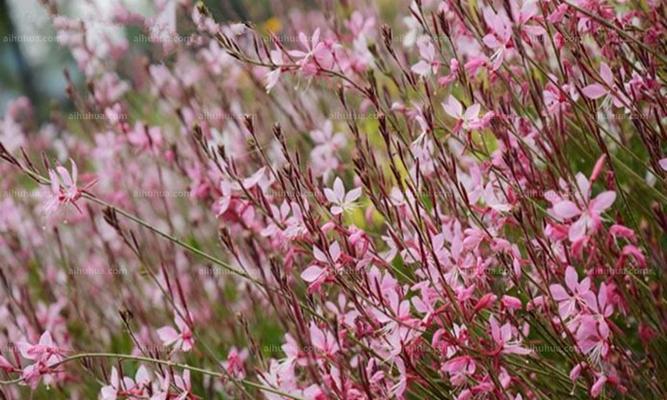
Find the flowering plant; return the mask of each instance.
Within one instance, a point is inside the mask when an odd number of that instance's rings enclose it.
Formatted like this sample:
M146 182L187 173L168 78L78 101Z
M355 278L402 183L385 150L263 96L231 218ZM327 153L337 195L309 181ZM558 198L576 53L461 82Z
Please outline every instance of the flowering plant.
M110 16L91 6L95 19L69 17L55 0L44 1L61 44L70 50L84 81L80 85L66 72L68 100L80 116L91 112L103 118L39 120L28 97L11 101L0 124L0 188L5 194L0 201L0 390L5 398L49 398L154 399L446 399L667 398L667 310L664 299L667 238L667 76L665 4L657 1L569 0L485 0L478 2L422 0L396 5L382 1L334 2L336 7L308 10L293 1L280 2L270 18L238 2L222 2L256 23L226 22L219 9L190 1L156 1L146 15L115 1Z

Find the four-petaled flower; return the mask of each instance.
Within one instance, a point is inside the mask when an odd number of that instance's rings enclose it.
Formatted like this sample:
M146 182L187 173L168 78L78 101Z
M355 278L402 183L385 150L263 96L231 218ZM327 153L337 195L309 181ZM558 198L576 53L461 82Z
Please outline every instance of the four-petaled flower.
M194 337L192 331L188 325L179 315L174 318L175 325L178 327L178 331L171 326L165 326L157 330L157 333L159 337L163 342L165 346L173 346L175 352L180 350L187 352L191 350L194 343Z
M320 30L318 27L313 33L309 41L307 36L301 31L298 37L300 42L306 51L298 50L292 50L288 52L290 56L299 59L297 63L305 76L311 77L317 74L320 70L333 68L334 60L332 49L333 45L324 41L320 41Z
M590 232L595 232L601 224L601 219L600 215L612 205L616 197L615 191L604 191L591 200L591 181L586 178L581 172L576 175L577 186L579 193L574 194L579 204L569 200L561 199L555 202L549 211L550 215L560 221L564 221L575 217L579 217L569 228L568 235L571 242L576 242L583 238Z
M332 271L329 265L332 261L335 269L339 268L339 261L341 254L340 246L336 241L329 246L329 254L331 258L329 259L325 253L317 247L313 246L313 253L317 263L310 266L302 272L301 277L303 280L309 283L308 291L312 293L318 291L322 284L332 277Z
M567 266L565 273L565 283L568 290L559 284L552 284L549 288L553 299L558 302L559 314L562 319L566 319L574 314L577 310L577 305L582 306L592 301L595 302L595 296L590 290L590 278L586 277L579 283L577 271L571 266Z
M606 96L602 104L606 104L611 101L616 107L625 107L626 104L629 104L629 99L624 94L620 92L619 87L614 82L613 74L608 64L602 62L600 65L600 76L605 85L597 83L591 84L582 89L583 94L587 97L594 100Z
M45 331L41 336L37 344L31 344L26 341L19 342L17 346L22 356L27 359L35 361L35 363L25 367L22 372L22 379L33 388L36 388L42 376L47 384L51 383L55 380L51 373L56 364L61 363L64 359L65 351L55 344L49 331Z
M61 204L72 204L80 213L82 211L75 202L82 197L83 192L93 186L97 181L93 181L82 188L77 187L78 173L78 169L76 163L70 158L71 168L71 174L66 168L59 166L54 170L49 169L50 187L51 196L47 201L43 210L48 214L54 213Z
M417 41L417 45L419 49L421 60L412 66L411 70L415 73L421 76L427 76L431 74L436 74L441 64L438 58L435 48L431 40L428 36L421 36Z
M510 20L505 13L495 13L491 8L487 7L483 12L484 20L492 32L483 37L484 44L495 51L490 58L492 70L496 70L499 69L508 51L512 46L511 41L512 29L512 25Z
M453 130L455 132L462 128L463 130L467 131L481 128L487 120L491 117L492 113L488 113L480 119L479 115L481 107L479 104L473 104L464 111L462 105L454 96L450 95L446 101L441 104L444 110L448 115L457 120L457 122Z
M521 340L518 338L514 339L513 326L508 322L501 327L495 318L492 315L489 320L491 327L491 335L501 354L515 354L524 355L532 353L532 350L525 348L521 346Z
M362 188L357 188L353 189L346 193L342 180L338 177L334 180L333 188L324 188L324 193L328 201L334 204L333 205L330 210L333 215L339 215L353 207L355 201L362 195Z
M311 321L309 330L310 332L310 338L312 345L319 355L325 357L331 357L339 351L339 347L335 337L330 331L324 331L317 326L318 325Z
M124 377L121 379L116 368L112 367L109 385L106 385L101 388L100 394L101 400L115 400L118 398L145 398L148 394L147 390L150 385L151 381L150 375L147 369L142 364L138 369L135 375L135 379L128 377Z

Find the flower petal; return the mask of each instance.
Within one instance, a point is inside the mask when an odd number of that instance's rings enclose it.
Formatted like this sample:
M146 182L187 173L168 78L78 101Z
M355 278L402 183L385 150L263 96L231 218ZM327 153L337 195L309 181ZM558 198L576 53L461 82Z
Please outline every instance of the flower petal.
M308 268L302 272L301 277L303 280L310 283L316 280L321 276L324 271L325 270L317 266L313 265Z
M607 91L602 85L598 84L592 84L583 88L582 91L585 96L591 99L597 99L607 94Z

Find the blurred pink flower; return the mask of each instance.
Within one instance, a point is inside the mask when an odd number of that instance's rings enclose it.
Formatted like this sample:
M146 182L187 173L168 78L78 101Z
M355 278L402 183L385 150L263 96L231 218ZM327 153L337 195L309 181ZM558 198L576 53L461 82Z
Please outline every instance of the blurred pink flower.
M421 36L417 41L417 45L419 49L421 60L412 66L411 70L415 73L422 76L426 76L437 73L441 64L439 57L431 40L428 36Z
M299 33L299 40L305 51L301 50L291 50L288 52L290 56L298 59L297 63L305 76L310 77L315 76L321 69L331 69L334 63L333 52L332 54L333 45L329 43L320 40L320 30L318 27L313 33L309 41L307 36L302 32Z
M177 326L178 330L175 329L171 326L165 326L157 330L157 334L165 346L173 346L174 351L182 350L182 351L187 352L191 350L194 344L194 339L192 331L188 325L179 315L174 318L175 325Z

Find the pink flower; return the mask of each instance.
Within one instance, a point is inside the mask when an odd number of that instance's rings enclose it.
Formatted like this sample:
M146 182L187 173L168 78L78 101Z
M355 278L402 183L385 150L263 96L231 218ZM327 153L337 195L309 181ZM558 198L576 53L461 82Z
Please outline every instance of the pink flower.
M550 291L553 298L558 304L561 318L566 319L575 313L577 309L577 305L582 306L591 301L595 302L595 296L590 290L590 278L586 278L579 282L576 270L572 267L568 266L565 272L565 282L569 292L560 284L554 284L550 285Z
M407 373L404 361L400 358L395 358L395 364L399 373L399 377L398 382L393 385L389 390L389 395L393 398L402 398L403 394L407 388Z
M63 360L65 351L56 346L49 331L45 331L41 336L39 342L33 345L25 341L18 342L17 346L23 357L27 359L45 363L45 364L50 365L57 363Z
M571 107L570 104L570 98L573 101L577 101L579 97L579 94L574 85L565 84L560 87L550 81L546 86L543 95L544 100L547 110L550 114L559 113L564 113L569 111ZM557 78L553 77L554 81Z
M587 296L586 303L589 308L590 314L586 314L581 317L579 326L576 332L576 338L581 351L589 355L596 363L606 356L609 350L609 341L610 331L607 320L613 312L613 306L607 302L609 287L603 283L600 287L598 294L597 302L595 296Z
M312 130L310 135L316 145L311 152L310 157L314 173L318 176L323 176L325 180L328 179L329 174L339 166L339 161L336 154L345 146L347 142L344 134L340 132L334 132L333 124L330 120L326 120L321 129Z
M227 358L222 364L223 368L233 377L239 379L244 379L246 375L244 363L248 356L248 349L243 349L240 353L234 345L229 351Z
M442 367L443 371L452 375L457 374L464 372L467 374L472 374L476 369L476 365L473 359L469 356L459 356L451 359L444 363Z
M612 205L616 197L615 191L604 191L591 200L591 182L583 174L579 173L576 176L579 193L575 194L580 205L572 201L560 199L554 202L553 206L548 213L559 221L563 221L578 217L577 221L570 226L568 235L571 242L575 242L581 239L589 233L594 232L598 229L601 224L601 219L600 215Z
M320 41L320 29L316 28L309 42L306 35L302 32L299 33L299 40L306 51L298 50L292 50L288 52L290 56L297 58L300 69L306 77L311 77L315 75L322 69L332 69L334 62L332 49L333 45Z
M82 211L75 202L82 196L83 192L93 186L97 182L95 181L88 184L83 188L77 188L78 170L76 163L70 158L71 168L71 173L61 166L56 167L55 171L49 170L51 198L45 204L44 209L47 214L54 213L61 204L72 204L80 213Z
M342 180L338 177L334 180L333 188L324 188L324 193L328 201L332 203L333 205L330 210L333 215L339 215L348 210L354 207L354 202L362 195L362 188L356 188L346 193Z
M324 331L317 326L314 322L310 322L310 329L309 327L311 344L313 345L314 349L318 351L320 355L327 357L331 357L339 351L339 347L335 338L333 334L329 331Z
M375 17L370 17L366 18L360 11L354 11L350 18L346 23L346 25L353 35L358 36L363 36L372 33L375 25Z
M538 13L538 2L535 0L511 0L510 5L513 18L516 24L519 25L522 31L530 35L541 35L547 32L540 25L530 25L526 24Z
M571 370L569 374L569 377L573 383L577 380L580 375L582 369L585 364L584 362L575 365Z
M412 66L411 70L417 74L423 76L429 76L431 73L436 74L440 66L440 62L436 53L436 50L431 40L428 36L421 36L417 41L417 45L419 49L421 60Z
M192 389L190 373L190 370L184 370L181 376L177 375L174 375L174 386L180 390L181 392L175 400L183 400L191 398Z
M499 69L511 45L512 26L511 22L505 13L495 13L491 8L487 7L483 10L484 20L492 32L483 37L484 44L495 51L491 58L492 68L494 71Z
M605 85L595 83L587 86L582 89L583 94L587 97L594 100L602 97L607 96L604 102L612 101L615 107L625 107L626 104L629 104L629 99L624 94L620 92L619 87L614 82L613 74L609 66L605 62L601 62L600 67L600 76Z
M192 349L194 342L193 334L187 323L182 320L180 316L175 316L174 322L178 329L178 331L171 326L165 326L157 330L157 334L165 346L173 346L175 352L181 350L187 352Z
M51 380L49 373L48 375L49 368L43 362L39 362L25 367L22 371L21 377L23 381L29 385L33 390L37 388L42 377L46 380Z
M604 386L608 379L608 378L603 374L598 377L598 378L593 385L590 390L591 397L593 398L597 398L601 392Z
M42 377L47 385L55 382L55 376L51 374L54 366L64 360L65 351L56 346L49 331L45 331L37 344L31 344L23 340L16 345L24 358L35 361L35 363L25 367L22 371L22 379L34 389L39 383Z
M135 375L135 379L128 377L123 377L122 381L116 368L112 367L109 385L103 386L100 391L100 396L102 400L115 400L119 397L124 398L138 398L147 396L147 389L151 382L150 375L147 369L142 364L138 369Z
M522 305L521 300L515 297L507 295L503 295L501 299L501 303L507 308L511 310L518 310L522 308Z
M491 333L494 340L499 349L501 354L513 354L526 355L532 353L532 350L522 347L520 338L514 339L513 326L508 322L501 327L499 325L495 317L491 316L489 320L491 327Z
M455 81L457 77L459 70L459 62L453 57L450 61L450 70L448 74L444 76L438 77L438 83L442 86L446 86Z
M403 346L409 343L420 334L414 329L420 324L420 319L413 317L410 308L410 301L406 299L401 299L396 290L391 290L385 292L385 298L387 299L388 307L375 307L371 310L378 321L384 325L383 330L386 334L387 346L386 350L390 358L397 359L398 354L402 351Z
M469 376L474 374L476 370L476 364L473 358L466 355L462 355L450 359L442 365L441 370L450 375L451 382L455 385L461 385L467 381Z
M22 96L12 101L8 104L6 113L4 119L0 120L0 141L9 152L13 153L21 147L25 145L26 139L23 124L32 118L32 107L28 98Z
M127 134L127 138L130 144L131 144L143 151L158 151L163 142L161 128L157 126L149 126L141 122L137 122L132 130Z
M451 94L446 101L441 104L444 110L448 115L457 120L457 122L453 130L456 131L461 128L466 131L478 129L486 125L488 120L492 117L493 113L490 112L480 118L479 114L480 112L481 106L476 103L467 108L464 113L462 104L453 96Z
M279 362L276 360L271 360L269 370L259 377L259 381L266 386L278 389L282 392L298 397L302 395L297 386L293 362ZM282 400L286 397L267 391L263 391L262 393L267 400Z
M342 253L341 254L340 246L336 241L329 246L329 252L330 258L328 258L326 254L316 246L313 247L313 253L317 263L310 266L302 272L301 277L303 280L309 283L308 291L312 293L318 291L322 284L332 276L328 265L333 262L334 266L334 269L338 267L338 262Z
M273 87L277 84L281 76L283 69L282 65L284 64L283 55L282 51L279 49L274 49L276 50L271 50L270 55L271 63L276 65L277 67L268 72L265 77L265 88L268 94Z

